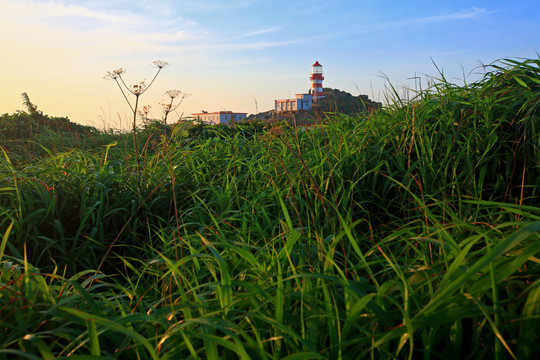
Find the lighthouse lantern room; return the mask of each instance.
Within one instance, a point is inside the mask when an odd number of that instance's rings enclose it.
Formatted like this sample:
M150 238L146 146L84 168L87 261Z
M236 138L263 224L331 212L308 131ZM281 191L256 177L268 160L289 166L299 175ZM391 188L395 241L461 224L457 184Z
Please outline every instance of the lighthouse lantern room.
M312 66L312 70L310 78L311 82L311 90L313 97L313 102L317 102L319 99L324 97L323 92L323 88L322 83L324 79L322 68L322 66L317 60Z

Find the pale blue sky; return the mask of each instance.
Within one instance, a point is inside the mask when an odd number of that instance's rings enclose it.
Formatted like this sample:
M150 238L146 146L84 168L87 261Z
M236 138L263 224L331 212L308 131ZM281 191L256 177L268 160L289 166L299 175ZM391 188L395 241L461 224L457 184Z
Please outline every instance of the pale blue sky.
M27 92L34 103L48 115L67 116L73 121L98 126L127 126L129 110L114 83L103 80L106 71L122 67L126 69L125 80L132 83L151 78L154 70L148 64L160 58L170 63L141 101L152 106L152 115L159 117L158 102L166 90L178 89L191 94L179 110L186 115L203 109L210 111L228 110L252 113L272 109L273 100L309 90L310 67L317 59L323 66L326 87L338 88L356 95L365 93L376 100L382 100L385 83L380 74L385 74L397 88L414 86L414 81L408 79L417 74L437 75L432 59L448 78L461 82L463 68L466 73L500 58L536 58L540 47L540 1L467 1L319 0L301 1L232 0L226 1L204 0L173 1L111 0L76 1L58 0L0 0L0 114L23 108L20 93Z

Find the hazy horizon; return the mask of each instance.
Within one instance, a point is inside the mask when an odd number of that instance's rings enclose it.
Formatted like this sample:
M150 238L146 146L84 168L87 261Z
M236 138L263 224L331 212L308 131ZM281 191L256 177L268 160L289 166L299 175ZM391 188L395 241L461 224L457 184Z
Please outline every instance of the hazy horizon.
M225 110L251 113L273 109L273 99L286 98L309 89L310 66L317 60L323 65L325 79L323 85L381 101L385 85L383 74L397 87L414 87L414 76L437 75L436 64L450 81L462 82L463 76L480 66L504 58L537 58L540 47L540 3L532 0L513 3L498 1L411 1L407 2L375 0L355 1L268 1L246 0L220 1L126 1L0 0L0 63L1 79L0 114L24 109L20 93L26 92L39 109L48 115L69 117L71 121L96 126L128 127L130 110L115 84L102 78L107 72L121 67L126 69L126 83L137 83L144 79L150 80L156 70L149 65L159 58L170 64L141 99L141 105L151 105L150 117L160 118L159 103L167 90L178 89L191 95L178 110L186 115L203 110L211 112Z

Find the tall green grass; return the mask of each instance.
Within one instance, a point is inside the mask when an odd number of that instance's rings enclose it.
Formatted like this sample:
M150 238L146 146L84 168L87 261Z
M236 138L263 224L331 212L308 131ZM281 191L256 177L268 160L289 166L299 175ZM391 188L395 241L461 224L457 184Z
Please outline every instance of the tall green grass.
M399 101L363 117L332 115L322 125L299 129L286 123L262 130L259 124L238 124L228 128L178 125L170 138L141 155L141 182L137 178L131 150L112 145L95 151L72 151L21 164L11 164L8 152L0 164L0 258L2 269L0 277L0 358L182 358L278 359L317 358L348 359L532 358L539 352L540 282L539 134L540 60L503 60L492 65L480 82L460 87L441 80L409 102Z

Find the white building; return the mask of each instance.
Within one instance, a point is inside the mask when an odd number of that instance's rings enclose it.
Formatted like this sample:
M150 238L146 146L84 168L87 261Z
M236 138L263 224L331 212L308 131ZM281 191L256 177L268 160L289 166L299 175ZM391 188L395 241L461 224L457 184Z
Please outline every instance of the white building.
M305 110L309 110L312 108L312 104L313 98L311 94L296 94L296 98L291 99L287 99L275 100L275 111L290 111Z
M247 113L237 113L230 111L208 112L203 110L202 112L198 113L192 113L193 118L203 122L207 124L213 125L222 124L226 124L241 120L247 117Z

